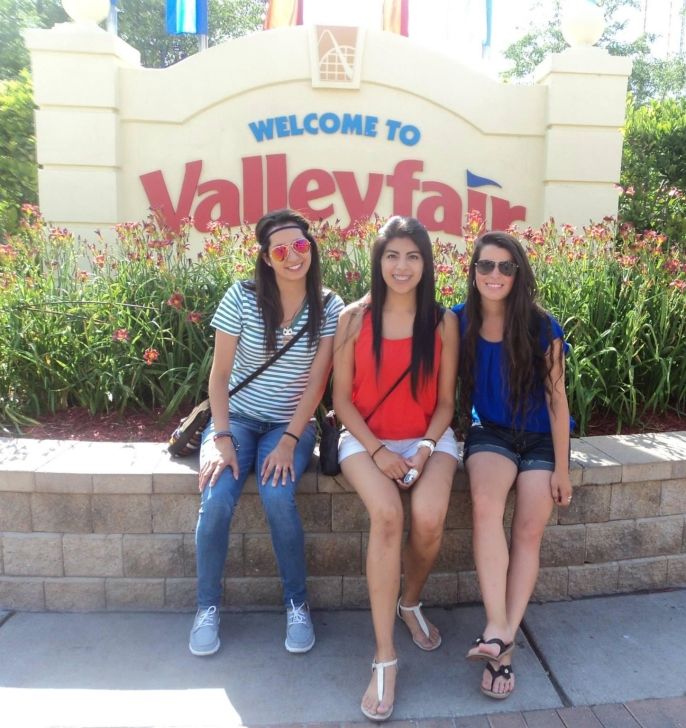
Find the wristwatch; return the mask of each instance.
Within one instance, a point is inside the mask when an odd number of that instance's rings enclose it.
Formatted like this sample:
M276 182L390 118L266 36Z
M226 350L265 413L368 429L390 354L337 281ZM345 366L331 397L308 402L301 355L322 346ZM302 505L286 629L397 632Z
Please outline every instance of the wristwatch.
M430 452L430 457L433 453L436 445L432 440L428 439L422 439L418 444L418 449L424 447L428 448Z

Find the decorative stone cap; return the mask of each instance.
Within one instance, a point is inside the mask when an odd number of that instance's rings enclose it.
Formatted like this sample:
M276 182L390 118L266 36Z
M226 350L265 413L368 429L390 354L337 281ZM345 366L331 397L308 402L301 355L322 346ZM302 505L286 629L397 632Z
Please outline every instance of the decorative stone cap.
M73 21L79 24L96 24L101 22L108 16L110 9L110 0L62 0L62 4L67 14L71 17Z

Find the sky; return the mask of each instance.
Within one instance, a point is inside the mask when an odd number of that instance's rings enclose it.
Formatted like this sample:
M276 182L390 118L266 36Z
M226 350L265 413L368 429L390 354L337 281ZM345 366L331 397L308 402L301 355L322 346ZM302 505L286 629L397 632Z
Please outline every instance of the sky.
M536 20L545 16L552 6L551 0L493 0L492 47L486 58L482 57L481 43L485 35L485 0L410 0L410 37L417 42L441 51L494 76L509 66L501 52L526 32ZM641 34L645 20L646 30L660 36L653 46L653 54L663 58L668 52L677 53L679 48L682 0L640 0L641 9L625 10L625 16L629 23L625 36L625 40L633 40ZM379 27L379 4L368 0L310 0L304 5L305 23L353 24ZM672 20L670 29L670 12Z

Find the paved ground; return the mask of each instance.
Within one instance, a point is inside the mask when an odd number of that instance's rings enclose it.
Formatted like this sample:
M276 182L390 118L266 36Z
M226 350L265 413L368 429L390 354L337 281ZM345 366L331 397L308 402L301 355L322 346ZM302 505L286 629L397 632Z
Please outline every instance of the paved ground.
M372 633L368 611L322 611L314 613L317 632L317 646L308 655L290 656L283 648L284 616L276 612L223 613L221 626L222 650L211 658L195 658L186 650L191 614L129 613L73 614L0 612L0 727L5 728L145 728L304 725L365 722L358 705L366 684L372 652ZM474 605L428 611L443 633L444 644L435 654L418 650L398 623L397 641L401 667L394 719L419 728L467 728L525 726L686 728L686 589L669 592L588 599L531 606L518 640L515 661L518 688L508 701L492 701L479 693L480 667L462 659L470 640L481 630L482 610Z

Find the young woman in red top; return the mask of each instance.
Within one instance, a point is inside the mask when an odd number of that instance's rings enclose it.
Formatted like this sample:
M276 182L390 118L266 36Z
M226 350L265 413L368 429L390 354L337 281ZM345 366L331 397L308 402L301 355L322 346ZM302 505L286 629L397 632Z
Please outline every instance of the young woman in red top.
M343 474L363 500L371 519L367 556L367 576L376 643L371 682L362 699L361 710L372 721L386 721L393 711L397 666L393 632L395 614L405 622L417 647L431 651L441 644L440 634L421 612L420 594L439 551L457 459L457 447L450 425L454 410L458 343L456 316L436 304L433 260L429 235L418 220L395 216L381 230L372 250L372 294L342 311L334 343L334 407L346 429L339 444L339 458ZM403 517L402 490L409 490L410 532L402 549ZM403 589L400 593L401 551L404 570Z

